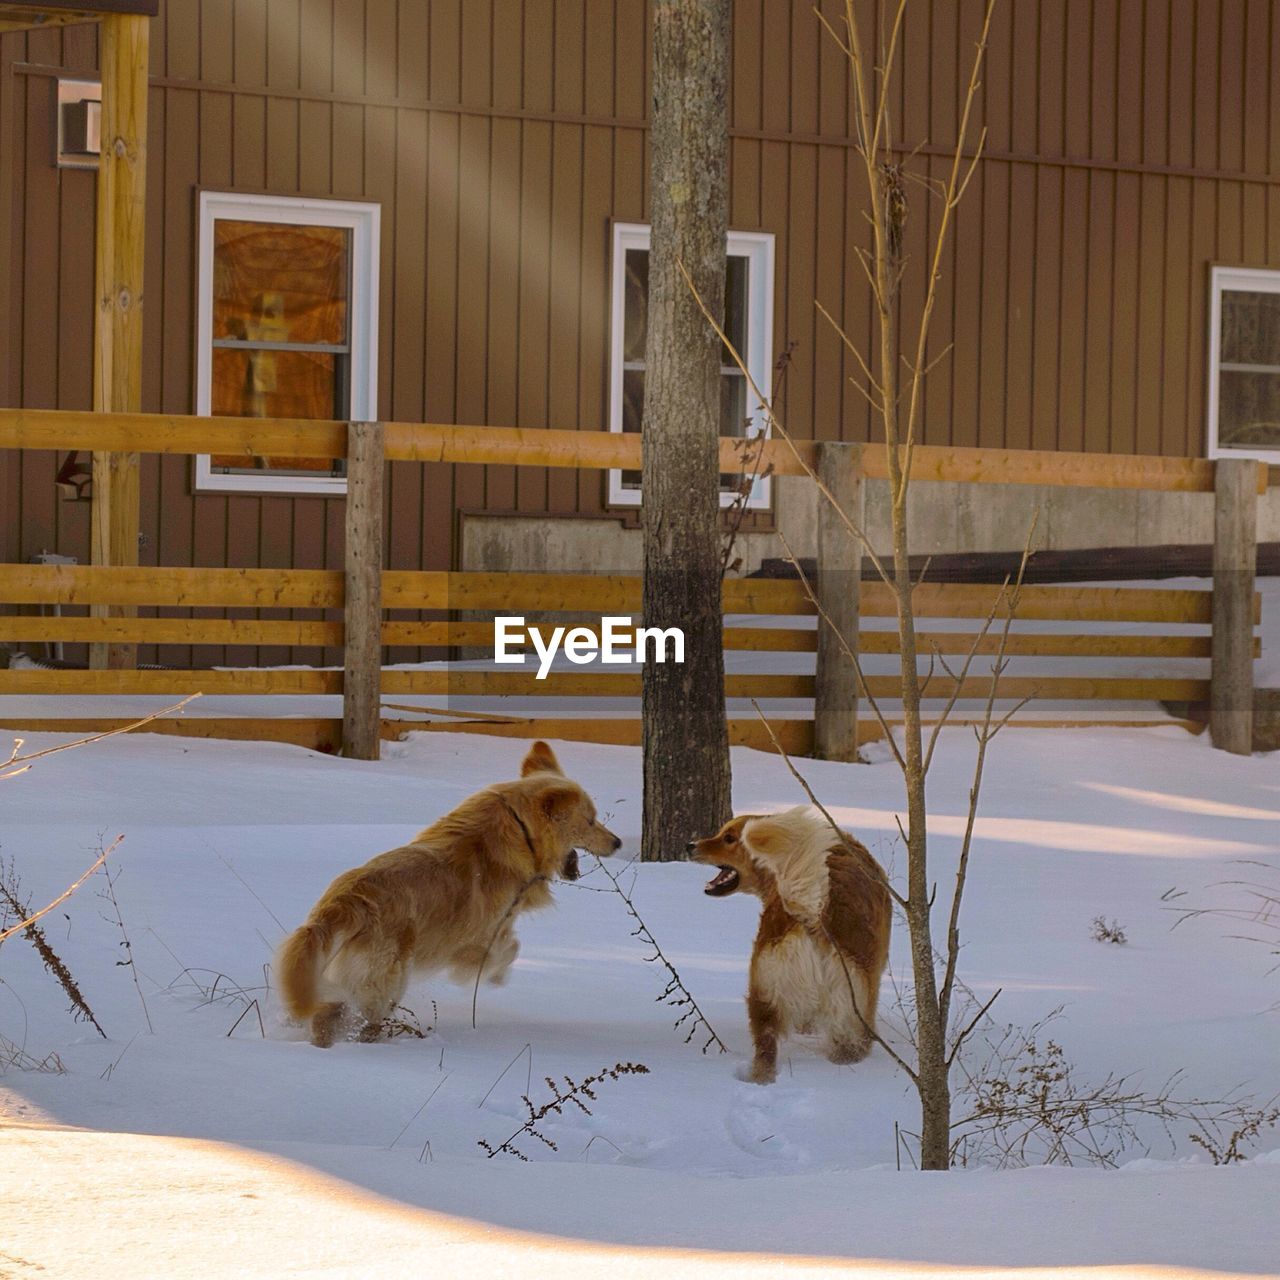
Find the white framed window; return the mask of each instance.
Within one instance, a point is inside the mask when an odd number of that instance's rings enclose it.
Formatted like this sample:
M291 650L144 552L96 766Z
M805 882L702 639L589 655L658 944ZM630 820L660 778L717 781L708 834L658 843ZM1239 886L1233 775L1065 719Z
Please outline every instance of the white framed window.
M639 433L643 414L650 230L647 224L614 223L612 253L610 392L609 429L614 432ZM771 392L774 242L772 233L728 232L724 332L745 362L757 386L766 394ZM752 437L768 433L768 420L742 373L725 352L722 376L720 435ZM610 505L638 506L641 500L639 471L610 470L607 495ZM751 511L769 507L771 496L770 478L755 478L746 505ZM733 503L736 477L722 476L721 507Z
M1280 463L1280 270L1214 266L1211 271L1208 379L1208 451L1210 457L1241 457Z
M201 415L358 420L377 419L376 382L380 206L365 202L201 192L199 203L197 290L196 412ZM241 458L205 454L196 457L196 491L239 491L338 495L346 489L343 460L265 458L250 466Z

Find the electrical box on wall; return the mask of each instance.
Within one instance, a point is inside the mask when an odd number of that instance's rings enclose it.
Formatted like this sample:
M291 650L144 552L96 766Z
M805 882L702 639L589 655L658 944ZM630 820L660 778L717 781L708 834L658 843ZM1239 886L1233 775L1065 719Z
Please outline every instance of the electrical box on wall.
M57 145L57 167L96 168L101 147L100 127L101 119L101 86L99 82L86 80L58 79L56 83Z

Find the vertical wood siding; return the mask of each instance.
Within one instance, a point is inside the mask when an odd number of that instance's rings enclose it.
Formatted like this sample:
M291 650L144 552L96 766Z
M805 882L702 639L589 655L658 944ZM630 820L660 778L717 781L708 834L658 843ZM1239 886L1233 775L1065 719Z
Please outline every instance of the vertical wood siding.
M382 205L379 406L386 418L601 430L607 418L609 220L645 220L648 15L645 0L168 0L153 27L144 407L191 411L196 189L373 199ZM929 381L923 434L930 443L1202 454L1207 266L1212 261L1280 267L1280 17L1269 0L1006 0L997 7L980 107L988 128L986 157L958 216L936 310L934 352L952 347ZM731 225L776 233L775 350L796 344L779 410L793 433L827 439L875 438L853 359L813 306L817 297L861 348L872 343L871 303L857 252L866 247L864 176L850 139L854 105L843 60L803 0L735 0L732 94ZM84 407L90 403L93 175L51 166L50 68L92 73L97 55L92 26L0 37L0 397L11 405ZM143 475L144 563L340 566L343 504L335 499L193 494L186 460L147 458ZM388 480L387 564L396 568L443 568L454 562L459 512L604 513L599 475L393 463ZM911 6L896 74L900 138L917 175L944 176L982 10L981 0L920 0ZM57 500L52 457L0 455L0 555L15 561L48 549L88 556L87 506ZM920 308L936 207L921 181L909 184L905 318ZM316 650L166 652L167 661L316 661Z

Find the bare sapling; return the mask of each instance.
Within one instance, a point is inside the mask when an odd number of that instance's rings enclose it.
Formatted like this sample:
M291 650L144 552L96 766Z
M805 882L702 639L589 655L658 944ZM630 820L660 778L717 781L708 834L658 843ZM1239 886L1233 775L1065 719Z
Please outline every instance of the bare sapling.
M879 555L854 511L845 511L789 435L706 304L701 308L765 409L772 433L786 444L825 502L834 510L894 599L900 664L901 738L896 735L867 684L855 647L843 636L836 641L854 669L859 696L867 700L905 780L906 822L898 824L907 852L907 893L893 892L909 932L914 987L912 1039L916 1062L908 1070L921 1104L920 1167L943 1170L951 1166L951 1068L960 1047L985 1015L994 997L958 1031L950 1026L960 947L960 916L987 748L1023 704L996 715L1000 678L1007 665L1007 643L1034 537L1033 518L1018 573L995 593L986 620L959 666L949 663L937 647L922 655L915 622L908 505L914 450L921 435L926 375L950 350L935 351L930 329L957 209L980 162L985 144L985 129L970 140L995 0L984 5L954 147L941 179L909 169L909 156L893 137L892 108L908 0L893 0L882 17L876 52L870 52L853 0L846 0L835 21L816 8L817 18L848 61L853 92L857 166L865 180L870 247L856 249L873 302L875 351L862 351L825 307L816 304L859 370L852 383L871 407L874 422L883 430L888 480L891 553ZM950 722L959 698L983 686L968 678L976 655L989 651L993 627L997 635L983 713L973 725L977 748L966 825L946 916L945 947L936 947L933 917L937 887L930 869L925 782L943 726ZM921 300L912 306L909 326L903 321L902 282L908 260L905 237L912 183L935 202ZM822 627L835 629L790 547L786 558L796 567ZM926 697L945 703L926 737L922 706ZM685 272L686 285L698 296L693 278Z

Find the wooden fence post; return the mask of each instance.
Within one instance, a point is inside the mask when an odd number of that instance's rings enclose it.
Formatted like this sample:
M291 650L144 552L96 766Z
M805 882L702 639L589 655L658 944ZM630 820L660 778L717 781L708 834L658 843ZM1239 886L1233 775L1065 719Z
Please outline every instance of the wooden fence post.
M858 681L849 650L856 656L858 643L862 547L825 495L818 493L816 597L828 621L818 618L815 700L814 748L817 759L848 761L857 760L858 704ZM860 445L825 442L819 446L817 475L845 515L861 528L863 516Z
M345 558L343 720L342 754L349 758L373 760L379 759L381 699L381 591L384 467L383 428L380 422L351 422L348 429Z
M101 140L96 196L93 409L98 412L138 412L141 407L147 107L150 19L140 14L105 14L100 24ZM139 504L139 455L135 452L92 452L91 560L94 565L134 566L138 564ZM114 643L90 645L90 665L94 668L135 666L136 645ZM133 616L134 609L95 604L90 611L95 616Z
M1219 458L1216 462L1212 606L1210 729L1213 746L1238 754L1252 753L1253 705L1253 649L1258 463L1252 460Z

